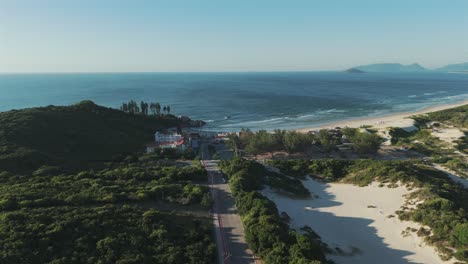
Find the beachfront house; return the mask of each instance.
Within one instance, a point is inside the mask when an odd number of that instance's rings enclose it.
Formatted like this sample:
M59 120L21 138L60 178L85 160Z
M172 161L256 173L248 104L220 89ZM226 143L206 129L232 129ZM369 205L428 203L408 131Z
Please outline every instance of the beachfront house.
M177 132L172 131L170 132L158 132L154 133L155 141L151 143L146 146L146 151L149 153L153 152L156 149L166 149L168 148L175 149L178 151L185 151L187 147L186 144L185 139L182 135Z

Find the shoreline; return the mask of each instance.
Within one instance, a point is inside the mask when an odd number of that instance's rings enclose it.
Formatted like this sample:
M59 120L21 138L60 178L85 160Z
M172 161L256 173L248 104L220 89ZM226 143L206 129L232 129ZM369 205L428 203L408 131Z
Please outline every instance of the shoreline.
M296 129L289 129L297 132L306 133L310 131L318 130L323 129L328 129L338 127L347 127L358 128L362 126L371 126L380 129L390 127L410 127L414 126L414 120L410 118L411 116L423 114L449 109L468 104L468 100L464 100L460 102L440 105L431 106L424 108L420 110L409 112L403 112L391 114L380 116L364 117L331 122L326 124L323 124Z

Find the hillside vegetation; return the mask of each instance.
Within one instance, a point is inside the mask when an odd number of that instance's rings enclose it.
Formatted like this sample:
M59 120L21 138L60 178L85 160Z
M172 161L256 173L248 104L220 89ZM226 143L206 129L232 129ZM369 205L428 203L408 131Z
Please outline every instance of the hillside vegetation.
M468 128L468 104L465 105L448 109L429 113L413 117L419 124L423 124L432 121L442 122L446 124L461 128Z
M464 177L468 177L468 165L466 159L466 154L468 154L468 105L464 105L458 107L416 116L412 118L417 121L418 131L407 132L400 128L392 128L389 133L392 138L392 144L397 145L410 147L410 149L431 157L433 162L438 163L453 170L459 176ZM439 139L433 130L443 130L452 126L464 131L465 136L453 141L453 145L443 140Z
M152 263L171 264L186 263L214 263L216 252L213 236L213 227L207 213L212 203L211 196L205 183L207 179L206 171L198 162L176 161L177 158L190 156L169 152L142 155L145 143L152 140L154 131L172 126L183 125L182 121L171 115L150 116L128 113L95 105L88 100L72 106L34 108L0 113L0 263L11 264L22 263L26 264L113 263L127 264Z
M0 113L0 169L13 171L24 170L33 170L44 164L55 164L66 163L70 165L82 166L86 163L104 161L119 160L131 153L143 150L145 143L151 141L154 133L158 129L179 125L183 122L172 115L156 116L150 116L125 113L121 111L96 105L90 101L85 101L71 106L52 106L9 111Z

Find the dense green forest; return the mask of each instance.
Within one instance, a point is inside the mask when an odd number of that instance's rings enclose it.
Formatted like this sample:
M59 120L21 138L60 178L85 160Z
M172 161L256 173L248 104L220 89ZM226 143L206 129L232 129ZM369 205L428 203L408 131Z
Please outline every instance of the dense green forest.
M453 256L462 261L468 261L468 190L462 186L455 183L442 172L434 169L421 162L411 161L391 161L322 159L324 160L294 160L282 161L278 160L270 161L271 165L280 169L283 173L298 177L309 175L318 179L330 181L339 181L364 186L376 180L391 187L399 182L410 186L416 190L412 194L412 198L423 200L415 209L405 208L398 212L400 219L418 222L431 228L432 234L420 230L419 234L425 236L426 241L437 246L440 252L448 256Z
M35 171L32 175L17 175L6 172L0 173L0 209L5 211L23 208L31 208L49 206L73 206L114 203L133 203L162 200L182 204L196 204L209 201L208 187L195 183L206 181L206 172L201 166L190 166L180 167L160 165L148 158L144 161L112 163L97 171L93 170L82 171L75 174L62 173L59 167L44 166Z
M0 113L0 242L0 263L68 263L214 263L216 254L212 225L207 213L212 203L208 188L205 184L207 177L205 169L196 161L174 160L193 158L193 153L174 153L170 151L143 155L144 145L153 138L154 131L174 126L184 125L184 121L170 115L152 116L130 113L98 106L88 100L72 106L34 108Z
M236 205L241 216L244 226L246 238L250 248L257 254L262 257L263 261L268 264L283 264L287 263L291 264L304 263L327 263L325 256L328 247L320 241L320 237L309 228L305 227L302 234L289 228L288 224L288 220L280 216L275 204L270 200L258 192L267 181L266 177L269 173L262 164L238 158L228 161L222 161L220 164L224 173L229 174L229 184L236 201Z
M161 212L153 209L144 209L134 206L127 206L107 205L100 207L83 206L79 207L45 207L4 212L0 216L0 238L2 242L0 249L0 263L35 263L39 264L50 263L58 264L83 263L93 264L98 263L159 263L163 264L170 263L176 264L183 263L214 263L215 246L212 242L212 227L206 219Z
M215 255L211 222L207 216L192 216L198 211L206 211L211 205L211 199L207 187L195 183L206 180L206 173L202 167L189 165L182 167L161 165L146 158L142 160L109 165L100 171L84 171L74 174L61 174L58 168L42 167L31 175L16 175L5 172L0 174L0 239L2 243L0 250L0 263L212 263ZM157 211L176 208L182 209L177 212L163 212ZM181 205L193 205L186 209Z
M44 164L66 164L70 167L74 165L80 167L93 162L120 160L129 154L142 150L145 144L152 140L154 132L158 129L181 125L183 121L171 115L157 116L151 116L125 113L119 110L99 106L90 101L85 101L69 106L52 106L9 111L0 113L0 168L8 171L33 170Z

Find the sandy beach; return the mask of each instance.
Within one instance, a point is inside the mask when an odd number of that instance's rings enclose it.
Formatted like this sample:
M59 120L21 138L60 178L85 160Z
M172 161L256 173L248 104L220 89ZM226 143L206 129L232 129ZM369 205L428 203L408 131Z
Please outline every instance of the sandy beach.
M297 229L307 225L319 234L324 242L336 251L328 257L339 264L363 264L386 263L390 264L409 263L453 263L453 261L442 261L438 255L434 247L425 244L422 239L413 232L405 232L408 227L418 229L420 227L417 223L399 220L395 213L406 201L405 195L411 192L404 185L396 188L379 187L377 182L365 187L360 187L349 184L319 182L312 179L304 180L304 184L317 198L299 200L282 196L267 188L263 190L263 194L276 203L278 210L286 212L291 218L291 227Z
M416 115L428 113L447 109L468 104L468 99L460 102L452 104L447 104L430 107L418 111L410 112L405 112L383 116L371 117L360 118L340 121L334 122L327 124L315 126L307 127L309 128L297 129L296 131L305 133L306 132L314 130L334 128L335 127L350 127L371 126L378 129L381 129L389 127L398 127L405 128L409 130L413 129L414 121L408 117Z

